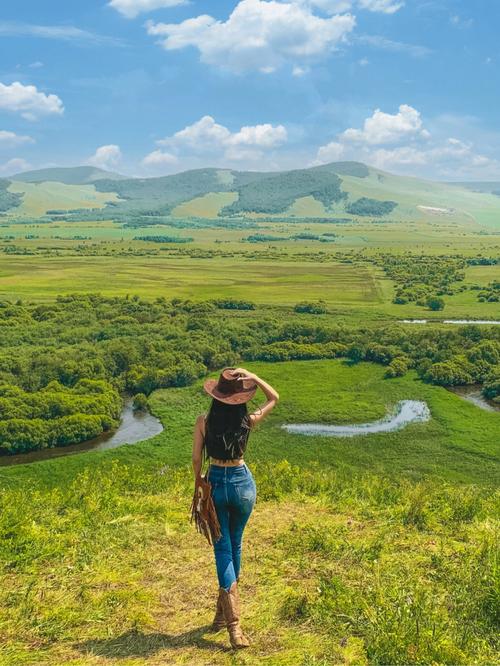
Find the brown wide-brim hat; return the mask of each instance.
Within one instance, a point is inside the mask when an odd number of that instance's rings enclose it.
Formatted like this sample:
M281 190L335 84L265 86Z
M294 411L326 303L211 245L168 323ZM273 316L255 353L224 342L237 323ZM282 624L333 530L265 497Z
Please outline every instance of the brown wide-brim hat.
M225 403L234 405L246 403L254 397L257 389L257 385L254 381L242 378L231 374L234 368L223 368L218 380L213 379L209 379L204 382L203 388L209 395L218 400Z

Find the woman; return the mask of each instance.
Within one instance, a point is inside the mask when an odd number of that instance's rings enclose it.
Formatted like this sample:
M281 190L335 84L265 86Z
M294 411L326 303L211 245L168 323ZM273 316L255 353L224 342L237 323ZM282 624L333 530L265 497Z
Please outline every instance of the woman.
M240 609L237 583L240 572L242 535L255 503L256 489L253 477L243 458L250 430L272 410L278 401L279 395L272 387L256 375L242 368L224 368L218 380L205 380L204 389L213 398L209 413L197 418L194 431L193 452L193 466L195 477L200 476L204 454L210 461L208 479L212 486L212 495L221 530L221 538L214 543L214 549L219 588L217 609L212 628L218 630L226 626L228 630L232 648L246 648L250 645L239 624ZM253 398L259 386L267 398L266 403L256 411L249 414L246 403Z

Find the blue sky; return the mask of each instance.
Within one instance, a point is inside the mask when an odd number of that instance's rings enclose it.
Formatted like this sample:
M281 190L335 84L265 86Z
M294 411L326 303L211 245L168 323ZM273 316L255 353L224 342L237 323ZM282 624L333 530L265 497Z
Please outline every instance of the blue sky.
M297 168L330 161L358 159L388 171L441 179L500 179L500 47L497 33L500 22L500 4L495 0L214 0L87 0L83 2L24 0L5 0L0 11L0 176L29 168L91 164L133 175L155 176L201 166L225 166L237 169L266 169Z

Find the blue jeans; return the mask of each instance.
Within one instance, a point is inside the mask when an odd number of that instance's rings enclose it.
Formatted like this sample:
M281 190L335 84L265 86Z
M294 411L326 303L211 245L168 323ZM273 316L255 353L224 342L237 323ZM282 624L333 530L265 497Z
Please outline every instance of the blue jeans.
M253 509L256 499L256 485L250 470L245 464L232 467L218 466L211 463L208 478L212 486L212 495L221 530L221 537L214 545L214 549L217 573L220 587L229 590L232 584L239 576L241 561L242 539L244 529Z

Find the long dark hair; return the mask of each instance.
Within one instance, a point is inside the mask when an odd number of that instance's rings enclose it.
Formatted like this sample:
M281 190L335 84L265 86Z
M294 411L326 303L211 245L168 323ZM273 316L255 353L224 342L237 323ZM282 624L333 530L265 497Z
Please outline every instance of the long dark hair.
M213 398L209 411L207 416L203 449L206 457L208 455L207 446L216 450L225 450L231 460L239 457L243 454L248 439L250 428L250 421L246 403L233 405L225 403Z

